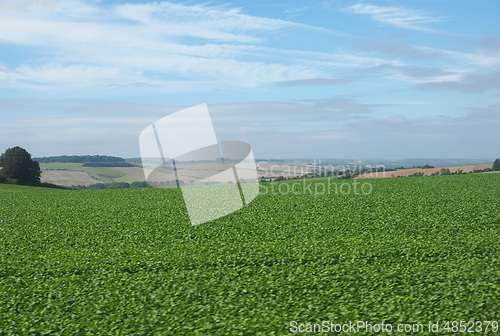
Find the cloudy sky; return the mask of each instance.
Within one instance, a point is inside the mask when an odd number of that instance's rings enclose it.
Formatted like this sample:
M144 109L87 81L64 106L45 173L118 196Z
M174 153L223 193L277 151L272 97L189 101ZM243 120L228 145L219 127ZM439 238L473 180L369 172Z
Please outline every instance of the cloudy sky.
M208 105L219 140L240 140L250 143L257 158L457 158L492 158L500 156L500 0L483 0L480 5L472 0L366 1L327 0L323 1L228 1L123 2L115 1L42 0L19 3L20 7L4 3L0 10L0 152L18 144L36 156L71 154L100 154L139 157L138 136L143 129L154 121L178 110L203 103Z

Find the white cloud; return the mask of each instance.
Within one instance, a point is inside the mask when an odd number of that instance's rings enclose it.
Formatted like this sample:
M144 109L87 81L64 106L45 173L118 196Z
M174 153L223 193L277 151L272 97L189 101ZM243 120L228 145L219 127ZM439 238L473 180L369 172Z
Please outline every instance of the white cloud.
M76 1L61 1L57 5L57 11L32 14L14 12L0 13L0 43L32 48L32 55L17 60L22 64L15 67L7 64L0 69L0 77L4 80L1 87L32 87L37 84L44 85L77 86L122 85L126 83L143 83L147 85L168 85L169 81L181 78L186 81L200 80L208 83L215 80L222 84L243 87L253 87L263 83L318 76L319 72L309 65L287 59L289 52L280 51L282 56L276 56L275 49L261 48L263 43L282 31L313 30L332 31L287 21L246 15L237 9L204 5L183 5L166 2L142 4L125 4L109 8Z
M373 20L406 29L430 32L435 31L423 25L425 24L442 21L438 18L434 17L427 11L408 9L400 7L384 7L373 5L361 4L357 4L346 8L349 11L356 14L365 14L370 16Z
M233 9L223 6L185 5L166 2L141 4L124 4L113 7L100 7L96 4L62 0L57 3L57 11L26 15L22 13L0 13L0 43L31 48L33 56L20 57L18 66L6 65L0 69L1 87L35 89L57 88L63 91L73 88L125 87L136 86L163 87L174 92L190 89L195 91L199 88L252 88L268 83L308 78L326 78L333 69L381 65L392 61L358 55L346 51L326 53L303 50L293 50L267 46L278 34L302 31L337 32L293 22L243 14L240 9Z
M262 37L251 36L249 32L260 31L274 31L287 28L304 28L308 26L286 21L253 16L242 14L240 9L230 9L223 7L211 7L204 5L185 5L166 2L159 3L135 4L120 5L114 10L117 16L139 22L147 26L155 28L158 32L173 35L186 36L219 41L256 42L261 41Z
M88 91L101 88L160 87L175 93L211 89L255 88L269 83L338 77L338 71L387 65L396 66L409 66L405 62L389 57L378 57L338 47L328 52L279 48L268 42L283 32L326 31L325 29L287 21L243 14L241 10L222 6L176 4L168 2L137 4L124 4L108 7L96 3L62 0L57 3L57 11L27 15L15 12L0 13L0 43L31 48L33 56L22 56L16 66L5 64L0 67L0 88L37 89L57 88L63 91L86 86ZM348 8L351 12L368 14L377 19L408 27L437 20L420 11L358 4ZM387 53L436 55L462 63L454 66L491 66L499 64L498 58L421 46L398 46L397 50L380 50ZM458 80L456 76L436 78L433 81ZM410 79L390 74L389 78L405 81Z

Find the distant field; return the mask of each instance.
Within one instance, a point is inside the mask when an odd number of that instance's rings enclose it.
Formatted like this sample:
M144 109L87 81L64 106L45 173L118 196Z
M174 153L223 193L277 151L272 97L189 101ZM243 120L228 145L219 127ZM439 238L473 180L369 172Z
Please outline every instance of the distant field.
M52 171L42 171L41 181L55 184L64 186L79 185L91 185L102 181L92 178L87 172L73 171L65 171L56 170Z
M383 178L403 176L408 176L421 172L427 176L439 171L443 168L448 168L451 173L461 170L465 173L471 172L475 170L481 170L492 167L492 164L483 164L481 165L476 165L454 166L440 167L421 169L423 168L416 168L400 169L393 171L382 172L372 173L366 173L358 176L357 179L372 178Z
M144 181L145 179L141 164L133 162L136 167L83 167L81 163L60 163L40 164L42 171L42 181L65 186L78 185L89 185L97 183L122 182L127 182ZM283 175L288 176L300 176L309 171L312 167L307 167L306 163L263 162L259 165L260 169L258 172L258 176L275 177Z
M116 168L112 167L83 167L83 170L89 174L89 175L95 179L98 179L107 182L114 182L114 179L123 177L127 175L125 172L117 170ZM138 169L136 168L127 168L130 169Z
M121 176L117 177L113 179L113 182L125 182L144 181L145 179L144 173L142 167L127 168L123 167L117 167L112 169L119 174L124 174Z
M176 189L134 189L73 191L0 185L0 335L119 335L131 333L138 335L290 335L290 322L307 323L365 321L376 323L420 323L427 326L428 321L500 321L500 174L470 174L393 179L373 179L368 181L315 179L261 184L261 194L251 204L232 214L198 226L191 226L180 191ZM353 190L356 183L370 183L374 190L368 195L334 193L336 186L343 185ZM314 194L313 190L324 190L332 186L332 193Z
M144 181L144 174L141 166L135 163L136 167L83 167L81 163L51 163L47 164L40 164L42 172L41 182L48 182L64 186L79 185L91 185L97 183L122 182L127 182Z

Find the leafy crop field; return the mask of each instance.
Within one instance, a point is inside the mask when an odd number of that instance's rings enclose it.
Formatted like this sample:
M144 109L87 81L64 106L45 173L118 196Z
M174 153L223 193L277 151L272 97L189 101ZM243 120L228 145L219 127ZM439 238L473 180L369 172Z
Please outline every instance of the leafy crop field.
M289 181L283 184L297 183L296 193L280 194L267 192L239 211L209 223L191 227L180 192L175 189L129 189L72 191L0 185L0 335L116 335L132 333L139 335L290 335L290 322L319 323L325 320L340 323L362 320L374 323L424 323L440 320L463 321L500 320L500 174L461 175L369 180L374 191L369 195L311 194L317 184L326 184L327 180ZM332 183L355 183L354 179Z

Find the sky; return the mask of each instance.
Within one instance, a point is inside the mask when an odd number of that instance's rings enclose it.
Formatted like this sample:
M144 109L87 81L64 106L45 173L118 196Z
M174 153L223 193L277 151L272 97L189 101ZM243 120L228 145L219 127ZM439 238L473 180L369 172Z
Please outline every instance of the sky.
M116 1L42 0L20 3L20 8L0 0L0 152L19 144L34 156L101 154L128 157L140 157L138 134L151 123L171 113L203 103L207 104L219 140L245 141L251 145L256 158L352 158L356 159L457 158L489 159L500 156L500 0L482 0L480 6L473 0L363 1L330 0L320 1L172 1L168 2Z

